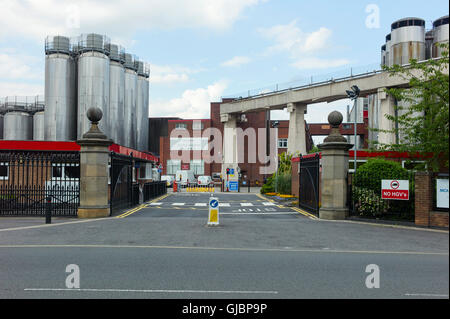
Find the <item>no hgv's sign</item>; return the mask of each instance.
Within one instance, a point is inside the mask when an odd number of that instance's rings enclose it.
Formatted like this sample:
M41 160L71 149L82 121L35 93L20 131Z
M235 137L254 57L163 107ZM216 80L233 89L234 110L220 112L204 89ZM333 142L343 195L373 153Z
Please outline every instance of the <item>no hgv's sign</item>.
M409 181L407 180L382 180L382 199L408 200L409 200Z

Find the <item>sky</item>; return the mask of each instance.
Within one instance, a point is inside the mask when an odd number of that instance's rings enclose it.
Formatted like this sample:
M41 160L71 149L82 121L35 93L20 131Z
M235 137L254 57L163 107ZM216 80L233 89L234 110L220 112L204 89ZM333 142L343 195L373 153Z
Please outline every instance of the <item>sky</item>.
M381 47L393 21L406 17L419 17L425 20L427 29L431 29L433 21L449 12L449 2L441 0L418 1L414 0L345 0L341 1L327 0L304 1L300 0L97 0L86 1L48 0L21 1L0 0L0 93L0 97L44 94L45 61L44 46L46 35L58 35L74 36L93 32L107 35L111 40L150 64L149 117L175 116L190 119L209 118L210 102L220 101L222 97L241 96L251 93L265 92L297 83L342 75L379 68ZM328 114L335 109L345 114L347 105L352 102L346 99L328 104L320 103L308 106L307 121L311 123L326 122ZM274 111L271 115L272 119L288 119L287 111Z

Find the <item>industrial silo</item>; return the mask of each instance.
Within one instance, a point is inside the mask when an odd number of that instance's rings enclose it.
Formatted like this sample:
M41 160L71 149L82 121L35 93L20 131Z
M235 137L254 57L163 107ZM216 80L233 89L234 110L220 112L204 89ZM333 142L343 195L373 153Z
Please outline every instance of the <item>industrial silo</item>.
M137 80L137 89L136 112L136 148L139 150L148 150L148 113L149 81L148 83L149 71L148 64L138 60L137 65L137 71L138 75Z
M392 58L391 64L403 65L409 63L411 59L415 59L419 61L425 60L425 20L418 18L405 18L394 22L391 26L391 50L390 59Z
M85 34L80 36L78 46L78 99L77 101L78 105L77 109L78 117L77 138L79 139L90 129L90 123L86 115L87 110L91 107L97 107L101 109L103 114L102 120L99 123L100 130L109 137L110 133L108 128L109 116L109 89L110 73L108 52L109 41L105 36L91 33L92 34Z
M0 140L3 139L3 135L4 119L4 115L2 114L0 114Z
M43 111L39 111L41 112L36 112L33 116L33 140L44 140L45 138L45 112Z
M113 44L109 45L110 57L110 70L109 74L110 78L109 89L110 91L109 96L110 100L109 109L109 121L108 125L110 134L109 138L113 140L115 144L125 145L124 126L123 127L124 119L124 111L125 79L125 69L123 65L124 61L124 51L120 46Z
M386 62L386 45L383 45L381 48L381 66L387 65Z
M45 61L45 93L46 109L44 121L45 121L45 129L44 136L45 140L54 141L67 141L76 139L76 66L71 51L69 38L61 36L50 36L46 38L45 45L46 60Z
M437 44L444 43L449 43L449 15L442 17L433 22L433 42L432 57L436 58L437 57L441 57L442 55L442 49L437 46Z
M391 46L391 36L390 32L387 36L386 34L386 54L385 52L386 60L385 58L387 67L388 66L392 66L392 60L391 55L392 57Z
M3 134L4 140L32 140L33 130L33 124L32 115L27 112L19 110L7 112L4 116L4 121Z
M125 147L136 148L136 109L137 87L137 78L136 67L135 63L136 57L128 53L125 53L125 61L124 65L125 69L125 91L124 95L125 99L124 110L124 119L123 126L124 124Z

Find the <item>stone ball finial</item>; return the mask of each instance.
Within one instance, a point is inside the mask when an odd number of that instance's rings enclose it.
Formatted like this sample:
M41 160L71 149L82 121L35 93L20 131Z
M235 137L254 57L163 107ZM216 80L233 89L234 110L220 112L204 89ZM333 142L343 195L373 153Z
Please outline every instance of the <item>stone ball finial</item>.
M98 123L102 118L103 114L101 109L97 107L91 107L87 110L86 114L90 122L91 121L93 123Z
M343 121L343 116L340 112L336 111L334 111L330 113L328 117L328 122L334 127L338 127Z

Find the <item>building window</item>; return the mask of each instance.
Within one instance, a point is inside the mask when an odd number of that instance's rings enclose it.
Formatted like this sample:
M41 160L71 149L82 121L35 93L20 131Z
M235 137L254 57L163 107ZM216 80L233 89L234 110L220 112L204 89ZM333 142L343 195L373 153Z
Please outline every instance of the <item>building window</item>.
M0 180L8 180L9 172L9 168L8 163L0 163Z
M353 159L349 159L349 168L348 172L350 173L354 173L354 161ZM357 169L361 167L361 166L367 162L367 160L358 160L356 161Z
M199 121L194 121L193 124L193 130L202 130L204 127L203 122Z
M408 170L423 170L427 169L427 166L425 161L419 161L403 160L402 163L402 167Z
M190 169L193 171L194 175L204 175L204 161L202 160L191 160L190 163Z
M66 164L62 163L64 164L53 164L52 169L52 179L62 179L66 180L73 179L79 179L80 177L80 168L78 164Z
M139 179L151 179L153 178L152 165L151 163L141 163L139 169Z
M167 175L175 175L178 170L181 170L181 160L167 160L166 164L167 168Z
M288 146L288 139L286 138L280 138L282 139L278 139L278 148L287 148Z
M176 123L175 125L175 129L187 129L187 124L185 123Z

